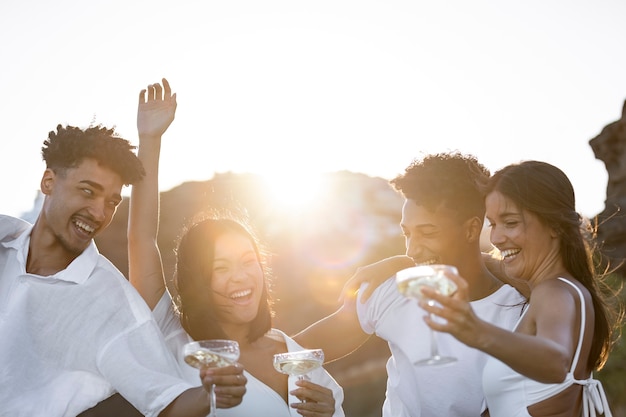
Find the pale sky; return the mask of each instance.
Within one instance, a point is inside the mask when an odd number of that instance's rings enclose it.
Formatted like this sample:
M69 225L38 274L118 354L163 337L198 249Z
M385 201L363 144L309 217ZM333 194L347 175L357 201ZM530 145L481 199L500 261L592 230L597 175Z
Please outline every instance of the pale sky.
M596 160L588 143L606 124L619 119L626 94L626 0L425 1L363 0L132 1L4 0L0 3L0 112L2 116L1 189L0 213L17 215L31 207L44 167L39 154L42 142L58 123L86 127L93 122L116 127L119 133L136 144L135 116L138 91L166 76L179 98L177 117L163 141L161 186L164 191L188 180L209 180L215 172L235 171L280 175L289 180L320 172L348 170L391 179L423 152L457 150L475 154L491 171L523 159L541 159L562 168L576 188L579 212L592 217L604 207L607 176L603 162Z

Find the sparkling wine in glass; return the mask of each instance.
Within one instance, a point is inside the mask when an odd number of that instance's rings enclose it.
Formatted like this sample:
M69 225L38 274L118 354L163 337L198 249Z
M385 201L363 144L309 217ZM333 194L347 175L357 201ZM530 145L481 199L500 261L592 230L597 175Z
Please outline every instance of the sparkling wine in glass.
M423 287L430 287L439 293L450 297L457 289L456 284L445 276L446 271L454 274L458 274L456 267L450 265L436 264L431 265L422 265L405 269L396 273L396 283L400 293L406 297L421 300L426 300L429 305L433 305L435 301L425 298L421 290ZM431 329L431 357L417 361L415 364L420 366L429 365L441 365L455 362L457 358L446 356L441 356L439 352L436 332ZM432 313L429 317L433 318Z
M324 359L324 354L322 349L313 349L309 350L305 350L275 354L273 360L274 368L281 373L297 377L299 380L308 379L308 373L322 366Z
M184 359L187 364L193 367L200 369L204 367L225 367L234 364L239 358L240 352L238 342L231 340L217 340L203 340L190 342L185 345L183 349ZM216 399L214 389L214 385L211 385L210 392L210 413L208 417L216 417Z

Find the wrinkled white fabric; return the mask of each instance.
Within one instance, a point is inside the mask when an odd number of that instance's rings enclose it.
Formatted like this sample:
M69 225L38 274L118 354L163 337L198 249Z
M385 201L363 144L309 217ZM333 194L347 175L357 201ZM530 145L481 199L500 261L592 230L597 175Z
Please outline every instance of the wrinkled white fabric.
M118 391L146 416L156 416L175 398L192 385L183 380L178 366L168 349L147 305L121 273L99 253L93 243L64 270L52 276L40 276L26 273L26 263L32 226L18 219L0 215L0 387L0 416L5 417L73 417Z

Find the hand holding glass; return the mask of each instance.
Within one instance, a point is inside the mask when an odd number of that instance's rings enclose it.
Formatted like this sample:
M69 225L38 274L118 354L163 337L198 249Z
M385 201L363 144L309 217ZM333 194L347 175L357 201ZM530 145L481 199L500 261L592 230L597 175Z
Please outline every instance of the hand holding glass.
M204 367L224 367L232 365L239 359L240 352L238 342L230 340L202 340L188 343L183 348L184 359L187 364L196 368L200 369ZM214 389L214 385L211 385L210 392L210 413L208 417L216 417L216 399Z
M315 369L321 367L324 361L324 354L322 349L314 349L310 350L305 350L275 354L273 361L274 367L278 372L292 376L296 376L299 380L308 379L307 374Z
M441 294L451 296L457 289L457 285L445 276L445 271L454 274L458 274L456 267L450 265L436 264L431 265L422 265L405 269L396 273L396 283L400 292L406 297L420 300L425 298L421 290L424 287L429 287ZM455 362L456 358L452 357L440 356L435 331L431 330L431 357L416 362L415 365L440 365ZM428 299L427 302L430 306L434 304L433 300ZM432 313L429 317L433 318Z

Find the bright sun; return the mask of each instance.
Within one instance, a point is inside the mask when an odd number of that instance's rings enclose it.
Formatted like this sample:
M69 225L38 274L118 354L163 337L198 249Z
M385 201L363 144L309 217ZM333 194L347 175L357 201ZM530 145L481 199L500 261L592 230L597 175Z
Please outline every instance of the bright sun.
M322 191L323 177L321 174L299 174L287 175L282 173L278 174L267 174L263 175L263 180L267 185L270 195L271 200L277 208L292 209L302 209L318 200Z

